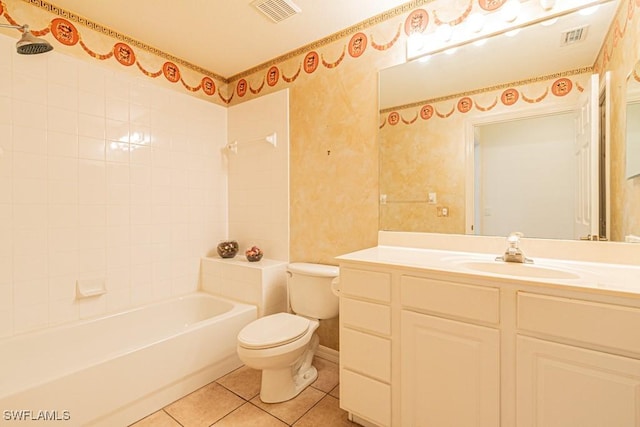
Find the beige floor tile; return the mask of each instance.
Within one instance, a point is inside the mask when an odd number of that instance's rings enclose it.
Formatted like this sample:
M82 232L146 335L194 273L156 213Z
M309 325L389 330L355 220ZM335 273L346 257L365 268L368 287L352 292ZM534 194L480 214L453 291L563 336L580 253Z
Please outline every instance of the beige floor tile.
M292 424L297 420L326 395L324 393L312 387L308 387L293 399L285 402L269 404L260 401L259 397L256 397L250 401L260 408L268 412L288 424Z
M259 394L261 383L261 371L244 366L242 366L216 381L224 387L245 399L250 400Z
M316 405L299 420L293 425L296 427L306 427L329 426L333 427L348 426L355 426L358 425L349 421L347 412L340 408L338 399L328 395Z
M246 403L213 425L215 427L288 427L285 423L250 403Z
M325 392L326 393L330 392L339 382L339 368L337 364L321 358L315 357L313 363L318 372L318 378L312 385L313 387Z
M172 418L167 413L162 410L154 413L131 425L131 427L180 427L180 424Z
M330 395L338 399L339 399L340 395L340 388L338 384L329 394Z
M245 401L220 385L214 382L188 395L164 408L167 413L169 414L185 427L198 427L211 425L242 405Z

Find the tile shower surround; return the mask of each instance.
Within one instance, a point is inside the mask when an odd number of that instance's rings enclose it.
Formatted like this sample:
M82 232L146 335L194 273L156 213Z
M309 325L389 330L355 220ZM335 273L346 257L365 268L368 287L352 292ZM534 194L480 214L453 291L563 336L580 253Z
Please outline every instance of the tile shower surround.
M227 112L225 108L151 84L144 79L51 52L46 55L24 56L15 54L15 39L0 35L0 214L0 338L90 316L114 311L194 290L198 287L199 262L227 233L227 175L219 152L226 142ZM107 295L78 302L74 300L75 280L79 279L106 279Z

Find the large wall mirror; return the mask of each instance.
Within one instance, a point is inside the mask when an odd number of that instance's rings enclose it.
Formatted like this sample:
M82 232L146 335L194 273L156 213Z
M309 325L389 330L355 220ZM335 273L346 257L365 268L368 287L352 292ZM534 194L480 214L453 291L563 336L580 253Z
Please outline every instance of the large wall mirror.
M610 103L623 102L609 95L607 76L598 80L592 69L620 3L614 0L599 2L598 9L572 11L513 31L461 46L451 52L444 51L380 71L380 230L495 235L504 235L517 230L529 237L571 239L608 236L608 149Z
M625 177L628 179L640 179L640 62L639 60L627 78L626 97L627 95L626 106L626 160Z

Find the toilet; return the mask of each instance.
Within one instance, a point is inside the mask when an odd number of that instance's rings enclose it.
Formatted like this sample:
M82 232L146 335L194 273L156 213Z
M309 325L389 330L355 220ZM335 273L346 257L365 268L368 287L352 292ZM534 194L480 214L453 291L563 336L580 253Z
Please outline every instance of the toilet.
M317 378L317 371L312 362L319 343L319 338L315 332L319 325L319 320L334 318L339 314L339 300L332 288L332 283L339 275L339 267L320 264L302 263L292 263L287 266L287 283L289 303L294 314L286 313L277 313L260 318L245 326L238 334L237 347L238 356L246 366L262 370L260 398L265 403L283 402L296 396Z

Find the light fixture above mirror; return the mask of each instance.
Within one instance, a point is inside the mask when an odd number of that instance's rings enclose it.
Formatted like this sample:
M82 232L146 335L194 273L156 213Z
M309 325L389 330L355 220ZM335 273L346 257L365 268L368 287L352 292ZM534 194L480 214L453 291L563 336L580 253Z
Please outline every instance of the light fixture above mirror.
M501 6L491 11L484 10L481 4L488 3L480 1L480 11L473 10L473 2L465 11L460 11L461 15L452 21L444 21L438 18L430 20L428 16L421 17L422 24L409 27L410 32L406 46L406 54L407 60L415 59L445 51L492 37L511 32L533 25L551 20L581 10L593 13L601 3L605 3L611 0L568 0L557 3L553 0L526 1L516 0L501 1Z

